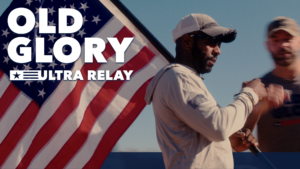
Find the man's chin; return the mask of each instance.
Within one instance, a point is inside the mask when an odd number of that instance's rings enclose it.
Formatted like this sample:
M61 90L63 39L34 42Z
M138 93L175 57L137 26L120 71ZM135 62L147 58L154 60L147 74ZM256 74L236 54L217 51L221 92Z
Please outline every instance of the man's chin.
M296 58L292 56L290 57L283 58L277 57L273 55L273 59L276 64L277 65L285 67L288 66L294 62L295 59Z
M291 65L293 61L290 59L287 59L283 60L275 60L276 65L277 65L285 67L290 65L290 63Z
M210 73L212 69L212 67L207 67L203 70L202 70L201 74Z

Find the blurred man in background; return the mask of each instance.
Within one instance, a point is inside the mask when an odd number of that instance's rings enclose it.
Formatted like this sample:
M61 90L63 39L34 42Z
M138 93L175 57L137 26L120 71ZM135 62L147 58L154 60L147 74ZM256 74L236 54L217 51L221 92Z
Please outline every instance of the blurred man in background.
M259 119L259 113L254 113L249 116L245 126L253 130L258 120L258 137L260 148L263 152L300 152L300 96L300 66L299 51L300 47L299 28L295 20L285 17L277 17L268 25L266 46L271 55L275 65L273 70L265 75L261 78L262 82L267 86L271 83L279 85L275 87L283 87L287 94L289 92L289 98L282 107L270 106L263 103L259 104L255 107L254 111L269 111L269 113L261 115ZM273 90L271 87L267 90Z

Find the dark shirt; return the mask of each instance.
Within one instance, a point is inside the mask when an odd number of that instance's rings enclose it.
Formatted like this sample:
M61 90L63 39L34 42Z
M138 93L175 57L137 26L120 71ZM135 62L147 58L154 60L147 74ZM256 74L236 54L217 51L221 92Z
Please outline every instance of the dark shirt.
M262 115L258 123L258 134L259 148L264 152L300 152L300 75L291 80L287 79L283 79L275 76L270 72L261 78L262 82L265 84L266 88L270 83L282 85L285 91L290 93L291 100L285 102L283 106L275 110L270 111L266 114Z

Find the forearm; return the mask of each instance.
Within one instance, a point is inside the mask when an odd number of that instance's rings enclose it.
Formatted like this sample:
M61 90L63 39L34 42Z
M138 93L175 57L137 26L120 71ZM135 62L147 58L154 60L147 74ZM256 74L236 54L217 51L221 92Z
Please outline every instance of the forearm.
M217 104L215 100L207 93L209 93L205 87L201 88L187 77L186 75L176 74L181 77L173 81L175 82L170 82L165 95L165 102L174 113L180 119L191 128L200 133L207 138L212 141L222 141L229 138L233 133L242 128L245 123L246 119L253 109L253 105L257 104L259 99L256 93L249 87L245 87L241 90L241 94L236 97L234 102L230 104L224 108L220 108Z
M253 105L257 103L258 98L253 90L249 88L243 89L241 94L236 97L234 102L228 105L227 107L221 108L217 105L213 99L205 96L205 93L199 93L202 91L198 89L197 93L193 92L189 93L185 92L186 95L182 96L176 96L176 91L168 92L174 95L168 98L168 104L173 111L179 118L196 131L200 133L210 140L213 141L222 141L226 139L235 132L243 127L248 116L253 109ZM252 95L257 97L252 98ZM188 98L183 100L182 98ZM198 104L197 100L199 101L199 106Z
M206 124L212 124L210 128L206 130L210 132L207 133L216 133L217 136L223 136L217 138L222 138L224 139L229 137L234 133L239 130L243 127L248 116L252 111L253 109L253 104L257 104L258 98L255 98L254 102L250 100L253 100L252 95L256 96L252 89L250 90L245 89L238 97L236 97L235 101L227 106L228 107L221 108L213 113L211 113L214 118L208 118L208 120L212 120ZM250 96L252 99L249 98L249 94L244 93L247 92L253 92Z
M250 115L248 117L245 123L244 128L247 128L251 130L252 131L253 131L255 127L258 122L261 115L261 113L263 113L269 110L268 106L266 101L260 101L254 108Z

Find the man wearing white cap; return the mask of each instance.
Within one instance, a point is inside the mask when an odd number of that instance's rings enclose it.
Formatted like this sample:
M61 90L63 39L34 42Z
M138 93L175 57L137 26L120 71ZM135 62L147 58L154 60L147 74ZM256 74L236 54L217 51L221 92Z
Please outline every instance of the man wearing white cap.
M221 53L220 48L221 42L232 42L236 36L236 31L228 28L220 27L214 19L207 15L203 14L191 14L181 19L177 26L173 31L173 37L176 44L176 54L175 63L168 65L158 72L148 86L145 100L147 104L153 103L153 107L155 116L156 123L157 139L163 156L166 169L175 168L190 168L194 169L199 168L216 168L221 169L233 168L233 164L232 147L237 151L246 150L251 144L258 145L255 139L248 129L243 132L237 132L243 127L246 120L255 105L267 95L266 89L259 79L255 79L249 82L244 82L240 94L236 97L234 102L223 108L220 108L202 81L201 74L210 72L219 54ZM282 104L283 100L277 95L273 104Z

